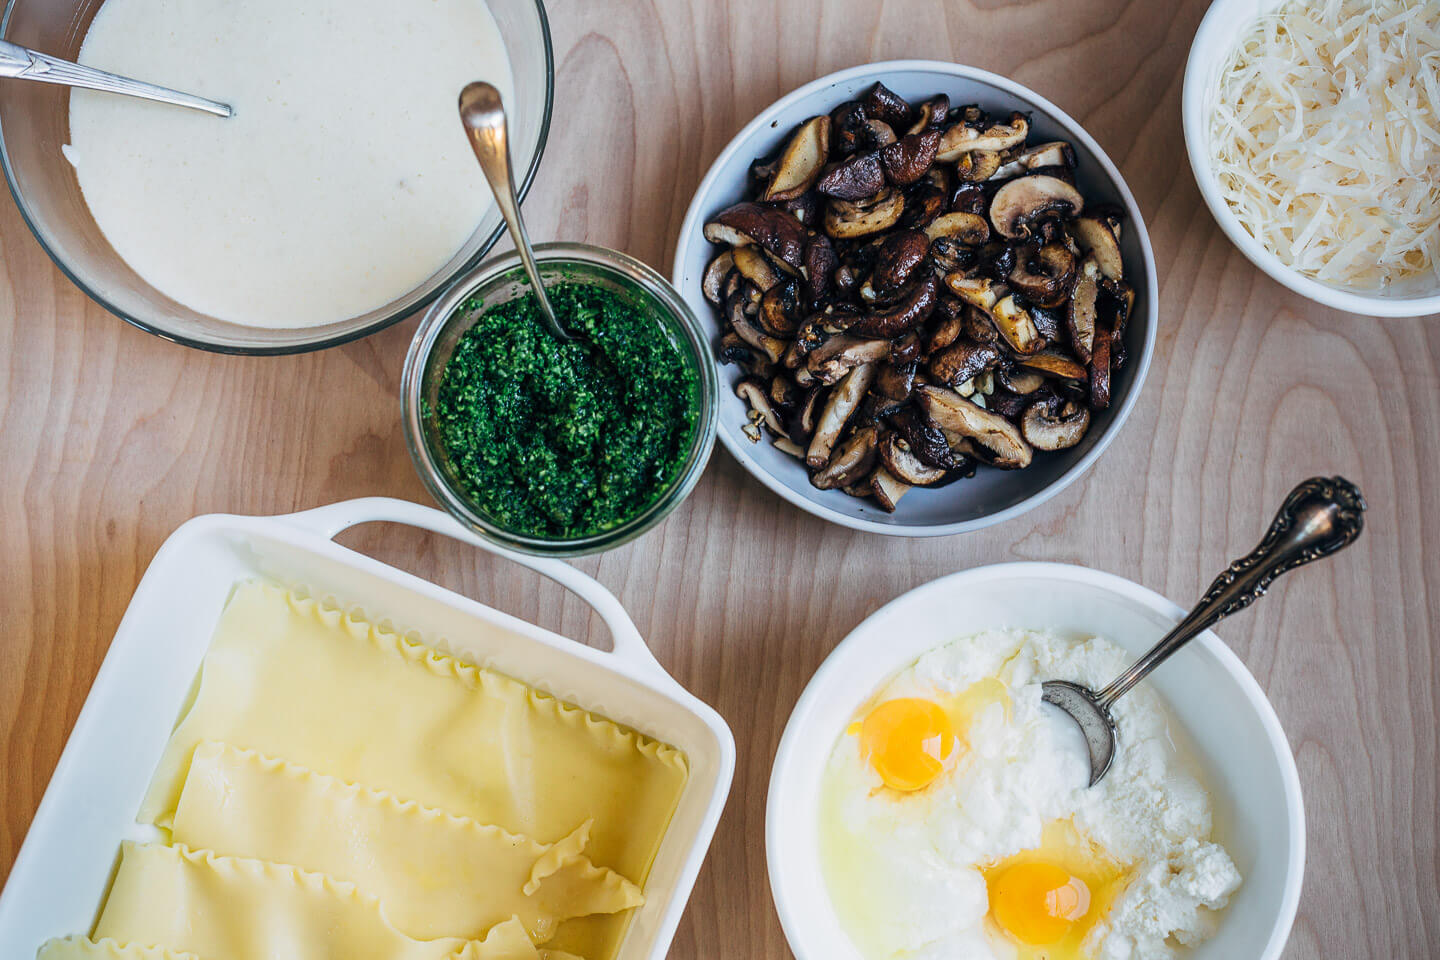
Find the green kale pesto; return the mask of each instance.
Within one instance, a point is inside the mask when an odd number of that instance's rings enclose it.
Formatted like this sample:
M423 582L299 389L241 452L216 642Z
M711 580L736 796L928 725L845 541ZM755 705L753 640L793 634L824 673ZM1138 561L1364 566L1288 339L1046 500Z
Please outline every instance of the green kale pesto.
M560 344L545 329L532 293L484 311L461 338L445 368L431 416L465 493L488 519L509 532L548 539L573 539L615 528L650 507L680 476L698 424L700 380L696 370L646 307L608 288L564 281L546 289L563 327L577 335L576 343ZM458 309L478 313L484 305L472 299Z

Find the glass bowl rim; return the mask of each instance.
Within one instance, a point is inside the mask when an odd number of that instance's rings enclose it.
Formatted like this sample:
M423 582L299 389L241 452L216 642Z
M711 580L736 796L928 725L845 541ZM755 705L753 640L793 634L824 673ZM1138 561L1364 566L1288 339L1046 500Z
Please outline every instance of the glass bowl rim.
M79 276L42 237L13 174L9 150L0 125L0 164L8 189L25 225L37 243L64 277L91 300L122 321L169 342L217 354L248 356L272 356L291 355L323 350L370 336L424 310L479 264L505 232L503 221L486 237L474 254L448 274L433 290L402 311L396 311L361 327L316 340L271 346L233 345L173 333L117 307ZM533 0L539 23L543 49L545 81L543 110L534 154L517 188L517 197L523 201L535 179L547 145L554 104L555 72L552 36L544 0ZM17 0L6 0L0 20L0 39L6 35Z
M422 378L446 322L463 301L485 287L503 280L522 265L514 249L489 259L455 281L429 309L415 332L405 359L400 385L403 427L411 460L429 492L450 514L480 536L509 549L537 556L570 557L602 552L635 539L657 526L692 493L712 454L718 427L719 379L709 355L708 335L685 300L665 277L649 265L621 251L585 243L559 241L534 245L536 260L541 266L574 264L599 268L635 283L656 308L671 316L685 334L699 381L699 415L694 436L681 473L646 509L618 526L577 538L551 539L514 533L486 519L445 479L430 451L421 413Z

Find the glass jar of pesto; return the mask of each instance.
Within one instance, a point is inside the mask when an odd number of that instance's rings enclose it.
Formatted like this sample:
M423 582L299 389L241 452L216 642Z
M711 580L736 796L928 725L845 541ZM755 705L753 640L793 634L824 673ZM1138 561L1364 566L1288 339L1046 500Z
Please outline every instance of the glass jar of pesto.
M658 523L695 488L715 439L718 383L708 346L696 318L668 282L644 264L619 252L581 244L551 243L535 247L540 271L563 325L579 335L573 344L559 344L541 326L530 289L514 252L492 259L455 283L428 312L412 341L402 377L403 413L408 446L419 473L436 500L478 533L511 549L540 555L569 556L602 551L633 539Z

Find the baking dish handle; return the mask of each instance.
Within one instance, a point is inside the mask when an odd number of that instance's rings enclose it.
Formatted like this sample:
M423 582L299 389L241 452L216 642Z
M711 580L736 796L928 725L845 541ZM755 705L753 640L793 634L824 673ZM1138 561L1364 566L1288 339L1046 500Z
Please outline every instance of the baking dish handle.
M356 525L373 522L392 522L423 529L463 542L531 569L564 587L589 605L604 621L613 638L612 654L631 667L658 674L671 686L676 683L653 656L628 614L615 596L595 579L561 560L523 554L492 543L478 536L444 512L407 501L382 496L349 500L274 518L329 539Z

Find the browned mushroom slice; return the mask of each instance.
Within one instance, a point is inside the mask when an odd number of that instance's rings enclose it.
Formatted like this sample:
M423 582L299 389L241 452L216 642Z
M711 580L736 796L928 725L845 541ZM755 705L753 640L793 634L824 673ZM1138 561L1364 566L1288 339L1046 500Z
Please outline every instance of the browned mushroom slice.
M862 149L873 151L878 151L896 142L898 137L893 128L882 120L873 118L867 120L862 136Z
M991 310L990 315L996 328L1013 350L1022 355L1034 353L1045 345L1045 340L1039 332L1032 314L1020 304L1013 295L1008 294L999 299Z
M702 282L702 290L706 299L716 305L721 304L723 295L723 285L726 277L734 267L733 251L727 250L714 259L707 268L704 274Z
M885 468L881 467L876 469L868 481L869 493L882 508L888 512L894 512L900 499L911 487L893 476Z
M962 327L964 335L973 340L983 343L997 343L1000 337L992 318L988 312L971 304L965 304L962 316Z
M989 394L984 396L984 401L986 409L998 414L1013 422L1018 422L1029 404L1034 402L1035 397L1014 393L1002 387L998 387Z
M920 357L921 347L919 333L913 329L892 341L892 360L897 363L904 363L916 360Z
M907 401L896 401L889 398L872 390L865 398L857 415L859 423L877 423L890 417L905 407Z
M914 361L897 361L892 357L891 362L883 364L877 375L871 391L893 401L903 401L909 398L915 381L917 365Z
M963 301L989 313L1001 297L1008 293L1008 288L986 277L969 277L962 273L957 272L946 275L945 280L946 285L952 293Z
M1123 276L1123 261L1117 238L1106 221L1097 217L1083 216L1071 223L1070 228L1080 249L1095 259L1103 276L1110 281L1120 281Z
M830 112L832 153L837 156L848 156L858 148L865 130L867 116L863 105L856 101L847 101Z
M1022 113L1011 113L1008 123L991 125L982 129L967 123L956 124L944 131L937 158L945 162L954 162L966 153L977 150L998 152L1009 150L1023 143L1029 131L1028 121Z
M823 215L823 200L814 191L810 190L793 199L781 202L781 208L792 215L808 228L818 224Z
M1034 393L1045 384L1045 376L1037 371L1027 370L1014 366L1005 366L996 371L996 378L1002 388L1010 392L1019 395L1026 395Z
M1031 304L1029 309L1039 335L1049 344L1059 344L1064 337L1065 323L1063 313L1064 307L1050 308Z
M893 339L922 324L932 312L938 299L938 284L933 275L928 275L913 283L906 295L887 308L870 312L851 322L844 329L856 336Z
M814 232L809 238L803 260L806 293L811 304L817 304L828 296L831 286L834 272L839 263L838 257L829 238L822 233Z
M965 245L954 237L941 236L932 240L930 248L930 257L933 268L937 275L942 277L950 273L957 272L963 273L975 266L978 261L978 253L975 248Z
M872 196L885 187L884 169L878 152L871 152L852 156L823 175L814 186L818 193L841 200L853 201Z
M830 118L822 114L807 120L794 134L781 155L778 165L765 190L761 199L771 202L789 200L799 196L810 188L819 177L829 155Z
M761 300L758 318L763 329L772 336L784 339L793 337L798 326L797 316L799 309L799 281L794 278L786 278L769 288Z
M1102 323L1097 325L1094 348L1090 359L1089 380L1090 408L1097 411L1106 409L1111 401L1111 391L1112 377L1111 358L1112 338L1110 329Z
M824 391L822 387L817 386L807 389L804 396L794 409L787 423L787 429L792 440L808 445L823 409Z
M1082 362L1089 363L1095 338L1097 311L1099 268L1093 257L1087 256L1081 263L1079 272L1066 313L1066 323L1072 348Z
M950 200L950 211L971 213L983 216L986 211L988 200L985 187L979 183L969 182L960 182L952 194Z
M905 209L898 223L899 228L923 230L946 210L949 190L931 178L937 169L932 168L931 172L917 184L911 187L906 194Z
M897 186L906 186L918 182L930 169L934 163L941 134L934 130L928 130L920 133L909 134L881 150L880 156L886 177Z
M891 416L890 421L906 441L911 451L926 465L948 471L963 469L968 465L967 458L953 450L943 430L916 406L910 405Z
M733 331L723 334L717 353L718 360L723 364L733 363L742 364L753 361L754 354L750 346Z
M897 129L907 128L912 121L914 111L912 107L905 99L889 89L882 83L877 82L867 93L863 102L868 117L880 120Z
M914 230L901 230L890 234L881 241L877 248L870 283L877 300L884 302L895 298L910 281L925 259L929 249L929 241L924 233Z
M780 281L780 273L769 258L756 246L747 245L734 248L732 253L736 269L763 293L775 286Z
M827 464L811 477L812 484L819 489L829 489L846 486L856 482L868 474L875 466L877 459L877 431L873 425L856 429L850 438L840 445Z
M921 385L916 391L921 407L937 425L962 437L972 439L987 452L986 459L991 465L1005 469L1019 469L1029 465L1033 456L1032 450L1015 425L1005 418L984 408L949 389L930 385Z
M1133 311L1136 296L1134 288L1122 280L1109 285L1110 289L1106 291L1109 295L1110 303L1108 322L1113 332L1112 339L1116 345L1121 344L1128 321Z
M746 343L757 350L771 363L779 362L787 347L784 341L767 335L751 318L758 315L761 296L757 288L747 283L728 298L725 304L725 314L735 333Z
M1001 154L997 152L976 150L962 155L955 165L957 177L963 182L978 183L985 181L996 175L1001 165Z
M947 471L922 462L909 445L907 441L894 432L886 432L878 442L880 458L886 469L896 478L912 486L924 486L937 483L945 477Z
M932 241L943 238L950 238L967 245L977 246L986 242L990 234L989 226L983 217L975 214L962 212L952 212L936 217L925 230L925 235Z
M1029 235L1032 225L1045 217L1071 218L1079 215L1084 206L1083 198L1076 188L1062 180L1051 176L1033 174L1009 181L997 191L991 203L990 218L997 232L1002 236L1013 239Z
M830 384L838 381L855 367L888 359L891 352L891 342L881 339L870 339L841 335L831 338L807 356L805 366L820 384Z
M998 364L1001 358L1000 352L994 345L967 340L960 340L929 357L928 369L933 379L942 384L953 387L957 387Z
M956 341L964 330L964 312L967 306L962 302L950 296L940 296L930 326L925 336L925 352L929 354L944 349Z
M916 118L906 133L911 134L919 133L929 129L943 130L950 108L950 102L948 96L944 94L939 94L928 99L919 105Z
M785 374L781 373L775 375L771 378L768 395L772 403L781 410L790 410L800 401L802 396L800 387L795 384L792 378Z
M806 227L792 215L780 209L751 202L744 202L723 210L704 225L703 234L708 241L742 247L752 243L757 244L792 269L798 271L803 264L803 257L806 244Z
M762 424L774 434L783 437L788 435L780 415L775 408L763 385L751 379L746 379L739 382L735 389L736 395L746 402L750 409L750 419L752 423Z
M817 423L807 451L807 463L815 470L823 469L829 462L831 453L845 425L860 404L873 380L875 369L874 364L865 364L852 370L832 389Z
M1075 279L1076 257L1063 242L1051 242L1036 248L1026 247L1017 252L1015 263L1008 276L1010 286L1035 304L1045 307L1058 307L1068 300Z
M872 197L855 201L832 199L827 205L825 220L825 232L834 239L851 239L870 235L888 229L898 221L904 207L904 199L901 193L891 188L885 188Z
M805 448L790 439L786 437L778 437L773 442L773 446L781 452L798 459L803 460L805 456Z
M1084 436L1090 424L1090 411L1070 400L1056 406L1044 400L1031 404L1026 410L1021 421L1021 430L1026 441L1034 448L1045 451L1057 451L1075 446Z
M1022 366L1059 379L1084 381L1087 377L1086 367L1074 360L1056 351L1046 350L1030 356L1021 357L1016 361Z
M1049 167L1074 168L1075 164L1075 157L1073 149L1069 143L1064 141L1052 141L1033 146L1022 151L1006 162L995 175L998 178L1007 178Z

